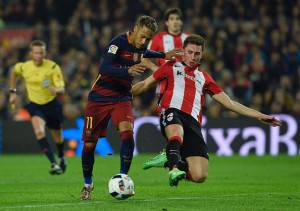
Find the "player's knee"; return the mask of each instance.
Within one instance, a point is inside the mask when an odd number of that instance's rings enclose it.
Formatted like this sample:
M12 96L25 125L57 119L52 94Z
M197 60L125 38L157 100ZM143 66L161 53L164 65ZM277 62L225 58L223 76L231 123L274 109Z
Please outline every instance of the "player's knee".
M45 131L41 130L36 130L35 133L35 135L38 140L44 138L45 136Z
M192 181L197 183L201 183L205 182L206 178L207 180L208 174L209 173L199 172L195 172L197 173L192 173L191 175L191 179Z
M118 128L120 132L121 133L125 131L132 131L133 130L133 126L132 123L123 121L124 122L120 122L118 126Z
M84 152L91 152L95 151L96 143L92 142L84 142L84 144L83 148Z
M63 143L63 137L61 136L52 136L52 137L55 142L55 143L59 144Z

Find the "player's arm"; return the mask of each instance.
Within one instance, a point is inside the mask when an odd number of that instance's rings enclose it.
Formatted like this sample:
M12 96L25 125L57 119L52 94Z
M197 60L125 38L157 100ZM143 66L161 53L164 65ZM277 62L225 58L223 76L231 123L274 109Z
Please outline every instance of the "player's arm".
M157 82L166 78L171 70L172 65L169 61L162 66L157 69L153 74L146 79L142 81L137 83L133 86L132 91L133 95L137 95L147 90L156 84Z
M166 53L152 50L149 49L145 50L144 55L143 53L143 58L162 58L168 60L170 60L179 55L182 53L182 49L178 48L174 49Z
M117 55L112 55L109 53L105 53L105 54L101 63L100 68L100 73L102 74L109 75L117 77L128 77L129 75L128 69L130 68L124 67L118 67L113 65L115 58L116 60Z
M122 67L114 65L115 61L117 61L119 54L120 48L122 48L122 40L118 37L111 41L111 42L107 50L104 54L103 59L100 66L100 73L117 77L121 77L124 78L136 75L138 75L143 72L145 69L144 65L138 64L134 65L130 67Z
M59 66L60 65L55 64L53 67L54 71L52 75L53 86L51 86L50 85L49 90L52 95L64 94L65 92L65 84L63 78L62 72Z
M9 103L11 106L12 109L13 107L14 109L17 96L17 88L16 90L17 84L17 80L20 74L21 76L22 72L22 63L18 63L10 70L9 79L9 88L10 86L9 93L10 91L9 99Z
M279 126L281 125L281 121L269 115L264 114L256 110L252 109L237 102L231 99L228 95L223 92L221 92L212 96L214 100L215 100L221 104L226 108L237 113L250 117L255 118L264 123L269 124L273 126Z
M129 77L136 75L141 75L139 74L143 73L146 68L141 63L137 64L134 65L128 68L129 67L117 67L113 65L113 62L115 58L116 57L111 55L108 55L104 56L103 60L100 66L100 74L104 74L113 76L118 77L124 78Z
M155 51L153 50L148 49L144 52L143 57L143 59L141 63L143 65L148 69L149 69L153 72L154 72L160 67L158 66L152 62L149 58L163 58L169 60L173 59L173 58L178 55L183 51L180 49L174 49L166 53L162 52Z
M144 58L143 58L141 63L139 64L141 64L146 68L152 71L152 73L156 71L159 67L160 66L158 66L151 61L150 59Z
M151 76L150 76L144 80L135 84L132 88L132 94L134 95L138 95L145 91L154 86L157 82L154 78L152 74Z
M18 75L12 70L11 69L9 79L9 83L10 91L13 92L13 90L16 90L17 81Z

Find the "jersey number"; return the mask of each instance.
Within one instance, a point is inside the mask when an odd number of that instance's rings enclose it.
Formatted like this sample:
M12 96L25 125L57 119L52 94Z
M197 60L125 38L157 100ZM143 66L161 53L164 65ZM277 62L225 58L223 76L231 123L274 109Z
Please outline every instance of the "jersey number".
M90 116L86 117L86 128L88 129L92 129L93 123L93 117L88 117Z

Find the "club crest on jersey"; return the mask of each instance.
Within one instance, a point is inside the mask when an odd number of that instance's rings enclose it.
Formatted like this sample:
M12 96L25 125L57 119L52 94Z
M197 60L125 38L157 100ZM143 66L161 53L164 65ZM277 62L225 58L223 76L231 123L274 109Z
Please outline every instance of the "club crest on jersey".
M108 51L108 53L116 54L118 49L118 46L114 45L110 45Z
M175 114L171 113L167 115L167 121L169 121L169 122L173 120L174 115Z
M90 130L86 130L85 133L86 137L91 137L92 135L92 131Z

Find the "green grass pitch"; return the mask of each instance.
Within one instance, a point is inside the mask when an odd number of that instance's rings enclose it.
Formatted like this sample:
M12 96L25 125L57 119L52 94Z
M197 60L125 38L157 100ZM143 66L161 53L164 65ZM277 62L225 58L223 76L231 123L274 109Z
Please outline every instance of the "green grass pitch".
M97 156L94 169L94 180L95 188L92 201L80 201L79 194L83 184L80 158L68 158L69 167L65 175L53 176L48 174L49 163L43 155L0 155L0 210L114 210L131 211L162 210L166 211L181 210L187 211L198 210L300 210L300 157L290 157L284 156L272 157L268 156L262 157L251 156L247 157L221 157L211 156L208 180L203 184L199 184L183 181L176 188L168 186L168 178L167 171L163 169L151 169L145 171L141 169L142 164L151 155L139 155L134 158L130 175L134 179L136 195L128 200L120 201L113 198L108 194L107 185L108 179L119 171L119 159L117 155L104 158Z

